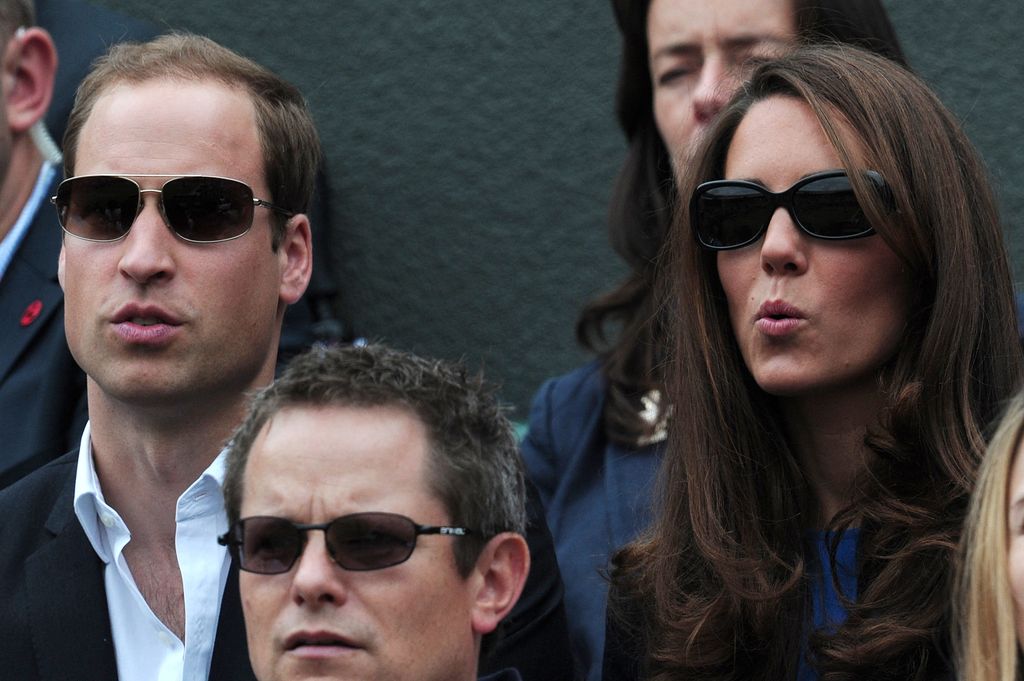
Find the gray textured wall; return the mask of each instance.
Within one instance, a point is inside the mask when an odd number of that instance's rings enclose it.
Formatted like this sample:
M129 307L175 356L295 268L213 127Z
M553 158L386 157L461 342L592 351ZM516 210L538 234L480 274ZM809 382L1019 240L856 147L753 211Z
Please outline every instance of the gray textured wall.
M272 68L304 89L320 126L329 166L333 210L332 263L343 292L342 311L359 333L433 355L467 358L504 385L504 394L523 419L530 395L544 377L570 369L585 357L574 345L572 326L578 308L588 298L611 285L624 272L607 245L604 218L609 185L621 158L622 144L611 113L619 45L609 5L603 0L297 0L291 1L107 0L104 4L170 27L200 31ZM1024 102L1024 58L1016 37L1022 27L1020 0L892 0L887 3L912 63L961 117L991 167L1005 209L1018 281L1024 273L1024 151L1021 147Z

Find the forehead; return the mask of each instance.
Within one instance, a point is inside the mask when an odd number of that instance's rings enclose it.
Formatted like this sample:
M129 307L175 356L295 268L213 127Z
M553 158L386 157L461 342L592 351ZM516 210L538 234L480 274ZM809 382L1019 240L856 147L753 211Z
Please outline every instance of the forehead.
M840 156L809 105L796 97L777 95L755 102L737 126L728 147L725 166L725 176L729 178L763 179L764 174L784 176L782 180L792 182L811 171L843 168ZM855 158L861 155L852 131L838 114L832 117L842 139L843 145Z
M76 151L74 174L110 173L125 174L202 174L221 175L251 181L262 174L262 155L253 102L245 91L211 80L192 81L168 78L159 78L136 83L119 82L108 86L97 98L82 128Z
M792 0L695 0L652 0L648 10L647 20L648 38L653 52L672 43L697 46L717 44L725 47L733 41L772 39L787 40L796 34L795 14Z
M343 514L366 511L384 511L404 514L421 523L444 521L442 505L429 486L429 438L423 422L409 410L398 407L328 407L288 407L277 413L263 428L253 444L245 474L242 515L275 514L306 521L324 520Z

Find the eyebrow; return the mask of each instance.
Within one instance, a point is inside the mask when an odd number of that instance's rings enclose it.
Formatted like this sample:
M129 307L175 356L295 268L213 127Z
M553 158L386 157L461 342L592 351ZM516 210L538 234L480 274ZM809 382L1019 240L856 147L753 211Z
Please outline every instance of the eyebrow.
M788 45L789 41L780 37L767 35L743 35L727 38L722 44L725 50L732 51L749 47L760 44L772 44L782 46ZM702 48L698 43L686 42L675 42L660 48L651 55L652 59L669 56L690 56L697 55L702 52Z

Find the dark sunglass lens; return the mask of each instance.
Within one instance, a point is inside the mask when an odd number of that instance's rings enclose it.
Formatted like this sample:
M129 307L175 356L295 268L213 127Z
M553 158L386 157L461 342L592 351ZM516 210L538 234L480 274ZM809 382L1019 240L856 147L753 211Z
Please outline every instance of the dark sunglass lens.
M347 570L374 570L398 564L409 558L416 543L416 526L410 519L398 515L378 513L346 515L332 522L327 531L328 546L336 562Z
M170 180L164 185L162 196L164 214L172 229L181 237L189 241L206 242L225 240L240 236L248 230L252 222L254 204L252 192L246 184L231 179L208 177L183 177Z
M872 228L857 199L848 177L844 175L817 179L803 186L795 193L793 201L795 212L803 228L815 236L839 239L862 235L869 232Z
M98 241L109 241L122 238L129 230L137 214L139 206L139 193L137 185L123 177L78 177L64 181L58 188L56 203L59 221L66 231L75 236Z
M709 187L699 190L695 202L695 226L701 243L711 248L728 248L744 245L754 240L771 219L773 204L771 198L755 188L741 185L723 185Z
M254 517L242 520L241 545L239 552L241 568L257 573L272 574L287 572L300 554L303 544L304 535L285 519L269 517Z

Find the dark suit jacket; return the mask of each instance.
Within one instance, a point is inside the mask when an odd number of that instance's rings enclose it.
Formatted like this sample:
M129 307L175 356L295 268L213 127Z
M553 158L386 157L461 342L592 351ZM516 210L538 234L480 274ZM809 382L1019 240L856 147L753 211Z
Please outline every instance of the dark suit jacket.
M75 515L73 501L77 451L61 457L0 494L0 608L0 676L21 681L113 681L117 679L116 662L109 621L103 575L104 564L96 555ZM210 675L211 681L255 681L248 658L238 587L238 570L231 568L223 597Z
M0 493L0 677L29 681L83 681L116 679L116 663L108 616L102 563L89 542L74 512L73 503L77 450L49 464ZM531 526L528 539L536 556L523 597L503 624L504 636L494 641L493 652L481 663L481 675L514 666L532 681L566 681L573 678L560 579L548 530L539 516L539 525ZM210 675L211 681L252 680L239 595L237 569L232 569L224 592ZM531 515L541 513L535 494L531 503Z
M68 350L64 333L63 294L57 279L57 266L62 231L47 199L39 207L26 235L0 283L0 488L5 487L32 470L77 446L86 417L85 400L85 377ZM60 175L59 170L46 196L52 195ZM39 309L34 319L31 309Z

